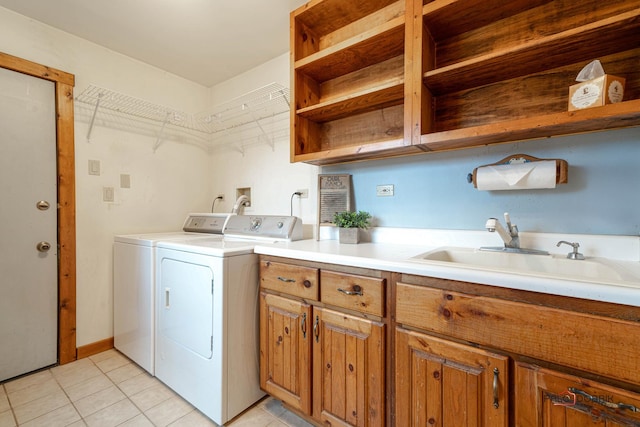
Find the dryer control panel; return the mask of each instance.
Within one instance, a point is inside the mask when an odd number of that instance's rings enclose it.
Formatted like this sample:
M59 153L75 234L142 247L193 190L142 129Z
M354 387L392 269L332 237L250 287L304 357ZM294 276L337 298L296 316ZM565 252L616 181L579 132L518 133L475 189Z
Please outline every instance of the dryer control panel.
M279 216L265 215L261 216L251 215L234 215L229 218L223 232L226 237L291 241L302 239L302 222L300 218L293 216Z

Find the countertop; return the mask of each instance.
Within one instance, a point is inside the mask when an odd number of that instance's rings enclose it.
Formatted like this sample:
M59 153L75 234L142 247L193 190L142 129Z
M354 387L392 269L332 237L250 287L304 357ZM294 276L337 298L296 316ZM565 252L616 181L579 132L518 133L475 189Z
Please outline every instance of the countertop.
M565 240L575 241L580 238L586 248L585 254L589 260L589 252L608 255L615 254L615 248L622 249L626 255L623 259L606 257L604 261L633 275L633 280L603 283L592 280L556 277L549 275L529 272L504 270L436 261L416 260L412 258L443 246L459 246L461 240L475 248L478 243L486 243L484 234L465 233L464 239L459 238L461 233L439 231L426 236L423 231L419 237L410 231L402 230L393 234L415 237L393 240L383 237L375 235L372 242L356 244L341 244L336 240L307 240L261 244L255 246L254 253L315 262L366 268L483 284L522 290L622 304L640 307L640 279L640 262L636 258L640 252L638 238L614 236L610 239L602 236L585 236L529 235L520 241L536 242L547 250L550 241ZM609 252L598 252L593 248L607 246ZM489 240L489 244L496 244L496 240ZM538 256L534 255L516 255L521 256ZM567 249L561 248L565 254Z

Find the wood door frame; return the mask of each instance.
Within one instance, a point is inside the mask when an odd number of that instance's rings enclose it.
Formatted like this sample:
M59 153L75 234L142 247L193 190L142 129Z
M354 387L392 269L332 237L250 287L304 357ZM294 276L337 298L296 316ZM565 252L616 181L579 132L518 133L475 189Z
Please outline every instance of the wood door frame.
M75 206L75 164L74 141L74 105L73 88L75 84L75 76L71 74L0 52L0 67L50 81L55 84L56 126L57 182L58 257L58 364L65 364L77 359L76 346L76 229Z

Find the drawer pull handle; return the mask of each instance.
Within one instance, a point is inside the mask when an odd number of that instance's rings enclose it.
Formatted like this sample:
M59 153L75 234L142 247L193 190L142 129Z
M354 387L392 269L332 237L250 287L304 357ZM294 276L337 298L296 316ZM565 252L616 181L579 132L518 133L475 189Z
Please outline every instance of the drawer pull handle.
M356 285L352 287L353 290L351 291L340 288L337 289L338 291L347 295L363 296L362 288L361 287Z
M290 283L296 282L296 280L295 279L287 278L281 276L277 276L277 278L278 280L283 282Z
M604 406L608 408L615 409L628 410L632 412L640 412L640 408L630 404L609 402L597 396L593 396L582 390L573 387L569 387L568 391L584 397L590 401Z
M494 373L493 382L493 405L495 409L499 408L499 372L498 368L494 368L493 373Z
M305 313L303 313L301 320L301 330L303 334L303 339L306 339L307 326L306 323L307 314Z

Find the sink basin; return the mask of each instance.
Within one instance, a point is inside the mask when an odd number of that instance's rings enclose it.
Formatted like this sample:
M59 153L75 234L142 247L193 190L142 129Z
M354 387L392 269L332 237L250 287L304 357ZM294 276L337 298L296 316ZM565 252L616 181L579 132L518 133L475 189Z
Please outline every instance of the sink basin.
M481 251L473 248L453 247L444 247L413 257L413 260L445 263L478 268L528 274L541 275L572 279L602 282L639 282L640 278L614 263L608 260L600 258L589 258L585 260L574 260L568 259L564 256L554 255L532 255L516 253Z

